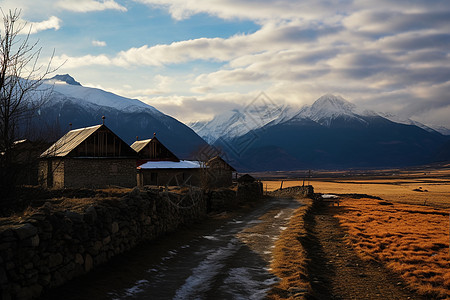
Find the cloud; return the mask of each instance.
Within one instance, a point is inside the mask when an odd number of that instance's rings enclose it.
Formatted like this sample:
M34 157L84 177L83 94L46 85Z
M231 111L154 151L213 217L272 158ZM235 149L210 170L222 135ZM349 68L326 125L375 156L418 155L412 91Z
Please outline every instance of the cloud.
M62 21L58 18L56 16L52 16L47 20L46 20L39 22L30 22L23 20L19 21L23 24L24 27L20 34L35 34L41 31L49 30L50 29L59 30L61 26Z
M352 1L346 0L335 0L327 1L323 0L309 1L299 1L283 0L273 1L269 0L253 1L227 0L219 0L215 1L205 0L134 0L134 1L146 4L152 7L158 7L167 9L173 18L177 20L185 19L197 14L204 13L226 19L232 19L237 18L263 21L270 20L297 19L312 20L320 18L332 22L336 20L336 12L331 10L330 7L339 6L343 12L350 5Z
M93 46L99 47L103 47L107 46L106 42L104 41L93 40L92 43Z
M79 0L75 1L69 0L61 0L56 3L56 6L65 10L76 12L83 12L81 13L88 12L96 11L111 10L116 10L124 12L127 11L127 8L119 4L113 0L93 1L95 0Z
M192 122L200 120L209 120L216 112L230 110L238 106L241 107L243 99L250 100L254 99L254 95L248 95L237 93L218 93L216 94L207 94L199 97L174 95L142 98L140 100L155 107L164 113L172 116L184 122Z
M403 0L394 1L380 0L375 4L370 0L352 1L299 1L281 0L277 1L197 0L133 0L140 3L166 10L176 20L194 19L196 14L206 14L232 22L241 19L251 20L260 27L254 32L216 37L202 37L154 45L149 44L127 48L115 53L82 56L64 55L56 57L57 61L67 61L63 68L72 69L95 66L125 68L144 74L156 70L162 73L159 82L154 76L149 87L135 88L134 95L182 119L187 115L201 118L223 109L220 105L228 107L241 103L257 90L266 92L271 98L288 101L298 106L310 103L325 93L339 93L350 100L375 109L388 109L431 121L431 115L440 108L447 109L450 75L450 8L447 1ZM104 4L111 2L95 2Z

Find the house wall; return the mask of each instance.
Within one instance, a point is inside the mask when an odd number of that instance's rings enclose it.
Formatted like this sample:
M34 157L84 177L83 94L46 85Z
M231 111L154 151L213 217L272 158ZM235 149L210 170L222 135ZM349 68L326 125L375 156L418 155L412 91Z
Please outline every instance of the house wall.
M48 188L64 188L64 160L60 159L46 159L39 162L38 177L39 182L43 187Z
M216 188L223 187L228 187L232 185L232 175L233 169L224 161L218 157L211 159L208 163L208 169L207 169L209 177L209 183L210 187Z
M118 158L72 158L68 159L64 159L64 187L77 188L105 188L111 185L126 187L134 187L137 185L136 178L136 159Z
M228 187L232 185L232 171L230 170L219 168L210 168L209 170L208 168L209 183L210 187L218 188L219 187Z
M200 186L201 182L201 169L140 169L139 172L138 179L141 185L156 185L163 186L167 185L170 186L181 185L185 183L189 185Z

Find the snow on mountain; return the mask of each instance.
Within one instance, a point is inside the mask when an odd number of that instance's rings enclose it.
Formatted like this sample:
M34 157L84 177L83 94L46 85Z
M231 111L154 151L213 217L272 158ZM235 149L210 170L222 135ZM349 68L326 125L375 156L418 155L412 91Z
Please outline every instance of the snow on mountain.
M53 88L53 101L57 101L59 99L66 102L67 98L82 99L87 104L91 103L95 105L113 108L128 112L149 111L157 115L163 115L162 113L153 107L138 100L126 98L100 89L94 88L84 87L76 81L70 75L66 74L67 75L57 75L52 78L45 81L41 88Z
M255 106L227 111L217 115L211 120L207 122L195 122L188 125L207 141L213 143L220 138L226 140L243 135L253 130L267 126L274 126L286 122L291 122L303 120L311 120L325 126L329 126L333 119L340 117L347 119L357 120L362 123L368 122L361 117L368 116L379 116L374 112L360 108L341 97L330 94L326 94L318 99L310 106L305 106L299 109L286 105L278 105L276 104Z
M450 136L450 129L446 127L437 125L433 125L432 128L433 129L438 132L444 135Z
M251 106L244 108L227 111L217 115L212 120L205 122L195 122L188 125L209 143L213 144L216 140L221 139L227 140L234 137L243 135L251 131L264 126L272 122L276 122L290 118L294 114L291 108L283 105L279 106L266 104L259 106Z
M292 119L310 119L324 126L330 126L332 120L339 117L347 119L353 119L363 123L368 123L361 117L368 116L378 116L375 112L363 109L358 107L354 104L344 99L343 97L330 94L326 94L318 99L310 106L306 106L299 111Z
M433 133L437 131L439 132L439 130L437 130L421 123L408 118L402 117L401 116L390 113L379 113L381 116L393 122L408 125L413 125L423 129L429 132Z

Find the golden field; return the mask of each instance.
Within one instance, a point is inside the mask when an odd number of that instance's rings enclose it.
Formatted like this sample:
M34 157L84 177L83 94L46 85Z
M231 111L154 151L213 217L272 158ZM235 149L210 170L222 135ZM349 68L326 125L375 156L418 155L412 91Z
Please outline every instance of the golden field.
M415 171L417 172L403 173L399 172L391 175L381 176L359 176L351 178L340 177L334 178L313 178L305 181L305 185L309 182L313 186L316 193L329 194L364 194L379 197L386 201L410 204L426 205L441 208L450 208L450 169L444 169L425 172ZM283 181L283 188L302 185L304 180L286 179L287 180L262 180L263 184L264 190L271 191L279 189Z
M435 299L450 299L449 227L449 209L436 209L424 206L404 204L387 205L384 201L364 198L358 199L343 197L341 207L336 215L342 226L348 231L348 241L363 259L371 259L382 262L387 268L396 273L414 290L420 294Z
M347 241L361 258L380 262L388 269L400 276L410 288L420 294L432 299L450 299L450 254L449 250L450 184L450 169L423 172L421 171L384 176L368 176L338 177L334 175L330 178L311 178L309 182L313 186L316 193L329 194L338 194L341 200L340 207L335 210L335 214L341 225L347 232ZM281 185L281 180L264 180L263 185L265 190L269 191L278 189ZM283 187L303 185L303 180L292 180L283 180Z

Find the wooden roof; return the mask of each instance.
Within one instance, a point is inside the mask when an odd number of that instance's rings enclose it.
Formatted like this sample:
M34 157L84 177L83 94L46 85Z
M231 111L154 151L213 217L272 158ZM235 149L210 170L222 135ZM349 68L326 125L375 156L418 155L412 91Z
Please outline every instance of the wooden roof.
M162 161L171 161L178 162L181 160L177 156L166 147L154 136L152 139L143 140L134 142L130 147L137 152L141 158L145 160Z
M86 156L104 157L115 156L113 157L122 156L133 157L137 156L135 152L121 139L105 125L103 124L89 127L72 130L68 132L39 156L42 158L76 156ZM86 153L83 155L83 151L76 151L81 145L86 143L91 136L95 138L94 133L103 132L109 134L114 140L109 143L113 142L115 147L119 149L115 154L108 155L106 150L102 151L107 154L102 154L98 151L94 155ZM102 146L108 147L108 141L101 141L103 142Z
M149 144L152 139L146 139L148 140L136 141L130 147L138 153L146 146Z
M230 169L230 170L235 172L236 170L229 164L223 159L219 156L216 156L207 161L207 165L212 167L215 164L220 164Z

